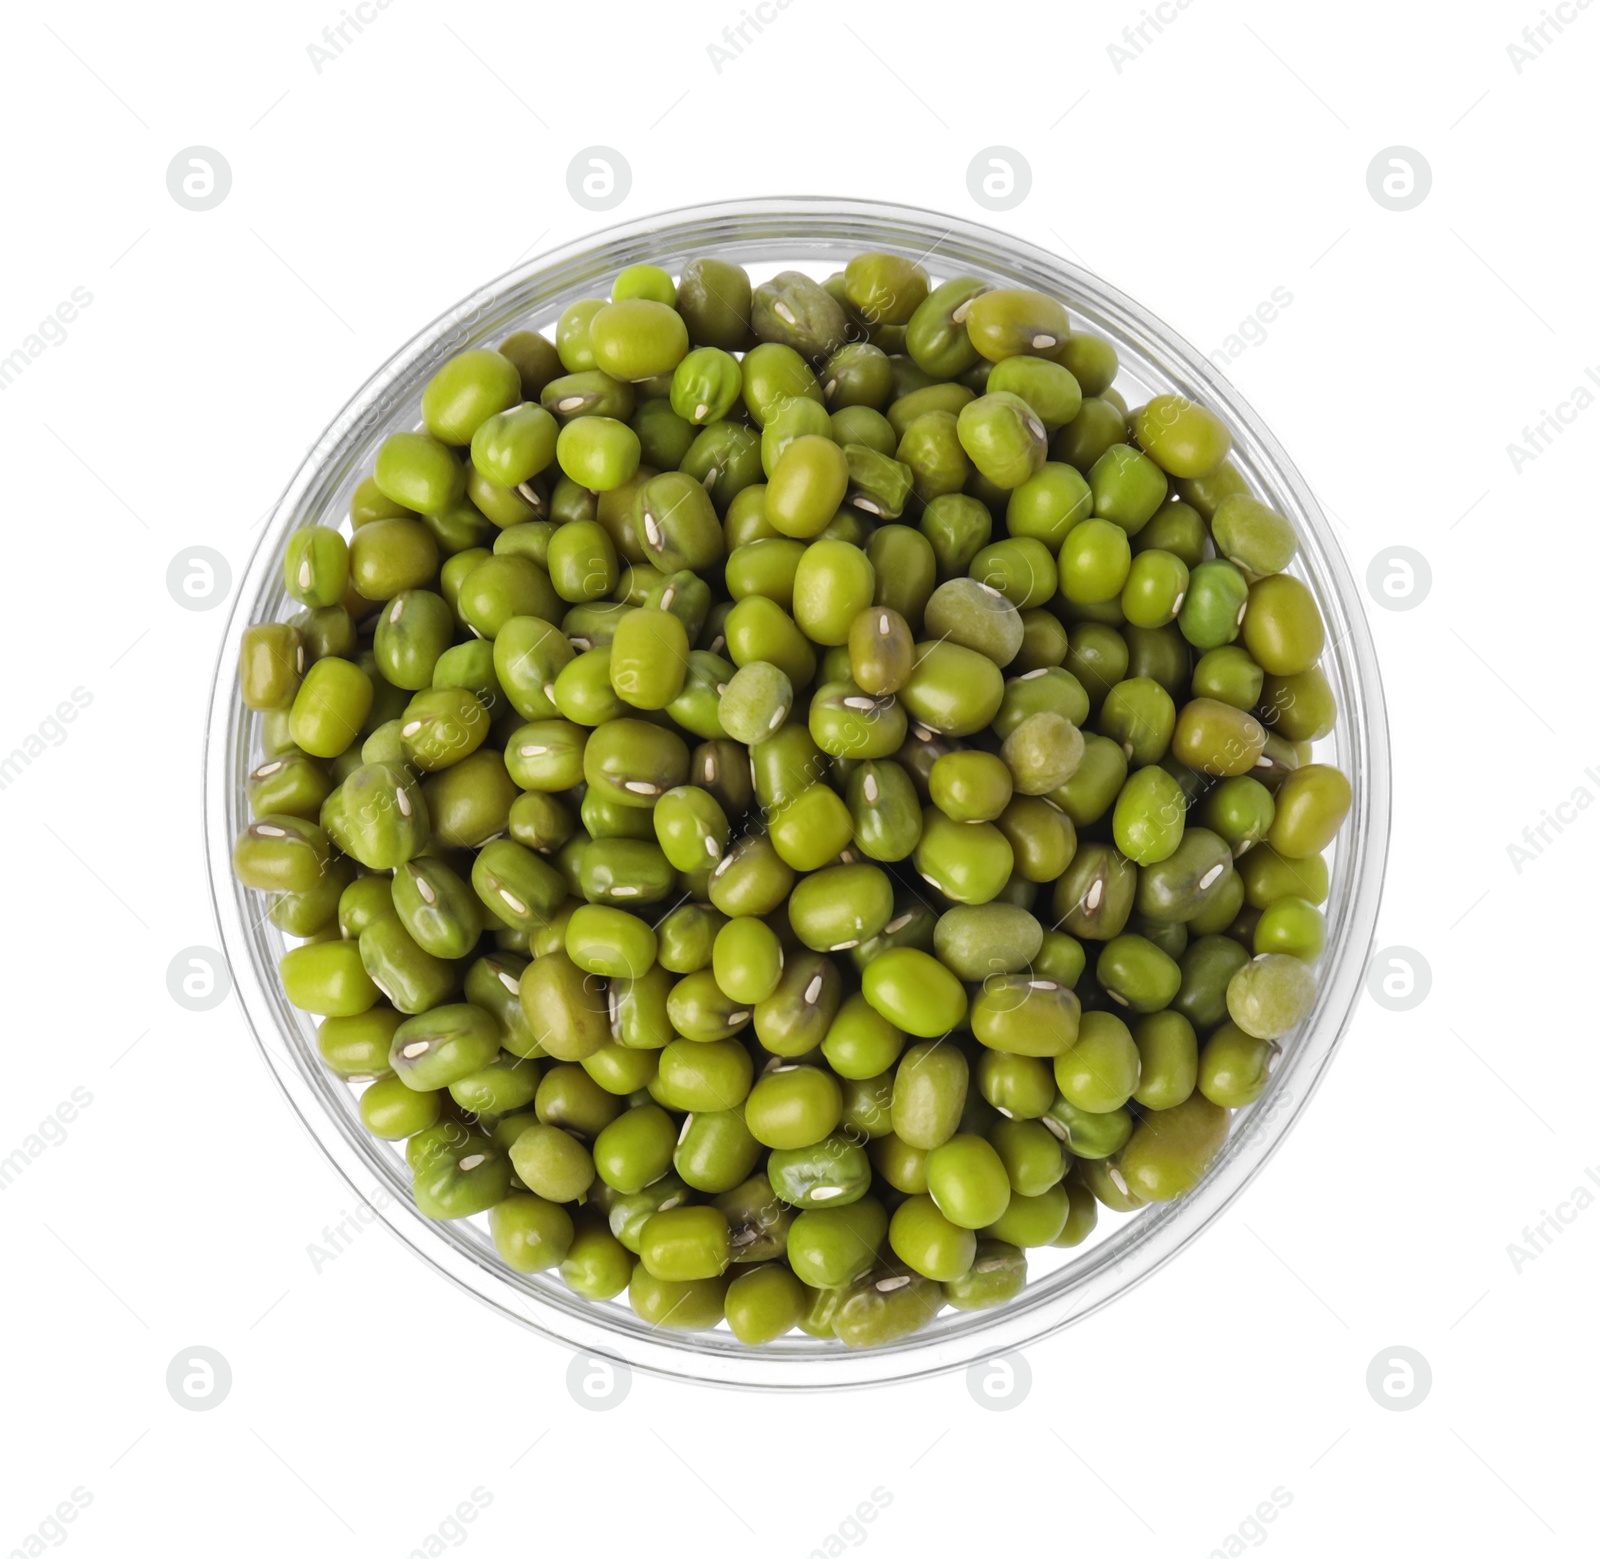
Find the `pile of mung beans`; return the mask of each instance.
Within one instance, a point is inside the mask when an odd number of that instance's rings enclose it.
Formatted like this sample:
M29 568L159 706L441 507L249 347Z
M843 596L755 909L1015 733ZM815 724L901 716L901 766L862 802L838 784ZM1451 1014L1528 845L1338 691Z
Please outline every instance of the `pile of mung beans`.
M794 1329L859 1348L905 1338L941 1312L1001 1305L1025 1285L1028 1250L1083 1242L1098 1214L1181 1197L1202 1178L1315 1000L1330 846L1352 802L1348 779L1310 754L1335 723L1318 604L1290 567L1298 546L1291 524L1248 491L1220 418L1177 393L1126 406L1110 342L1072 329L1058 299L869 252L820 282L791 269L758 283L724 258L626 268L607 299L572 302L549 338L527 330L444 361L421 393L421 428L385 437L341 524L311 523L289 537L282 581L298 612L243 634L239 679L261 746L234 866L291 943L280 964L286 1000L317 1017L322 1060L354 1086L367 1130L403 1144L420 1212L442 1220L484 1215L498 1255L520 1274L551 1269L591 1301L624 1294L644 1322L766 1343Z

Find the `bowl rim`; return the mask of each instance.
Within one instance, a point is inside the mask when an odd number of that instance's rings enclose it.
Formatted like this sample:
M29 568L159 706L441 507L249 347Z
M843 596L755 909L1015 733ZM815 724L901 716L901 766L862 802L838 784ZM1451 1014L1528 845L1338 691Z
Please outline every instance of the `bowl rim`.
M204 842L213 913L232 985L262 1058L300 1122L352 1191L417 1257L493 1310L582 1355L692 1383L765 1389L827 1390L921 1379L1016 1351L1082 1320L1157 1272L1209 1227L1267 1164L1309 1102L1354 1017L1376 928L1391 823L1389 741L1380 671L1355 579L1307 483L1262 420L1208 358L1133 299L1082 267L996 227L901 203L806 195L743 199L670 208L595 231L521 261L442 312L385 360L330 421L282 490L242 571L214 670L204 741ZM1073 315L1110 330L1171 386L1216 408L1234 429L1234 458L1296 526L1304 560L1330 632L1324 661L1340 694L1339 751L1354 781L1355 800L1334 862L1336 889L1316 1006L1261 1099L1236 1124L1218 1161L1194 1191L1177 1202L1151 1206L1013 1301L878 1349L851 1353L833 1344L745 1349L722 1333L662 1332L644 1326L626 1307L567 1300L518 1278L456 1226L427 1220L412 1205L385 1145L352 1133L315 1058L291 1040L283 997L264 980L242 889L231 877L231 847L239 821L248 719L233 685L238 640L272 591L279 549L291 524L318 517L307 498L332 492L406 383L474 337L520 290L548 277L567 287L678 245L767 248L774 258L830 254L846 243L904 251L931 237L921 257L940 255L1063 293Z

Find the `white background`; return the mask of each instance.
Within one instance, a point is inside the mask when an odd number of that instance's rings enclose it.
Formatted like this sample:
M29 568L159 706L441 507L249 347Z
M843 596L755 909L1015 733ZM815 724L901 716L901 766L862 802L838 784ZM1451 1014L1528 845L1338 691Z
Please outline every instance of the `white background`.
M1539 4L1298 7L1196 0L1118 70L1107 56L1138 4L922 8L797 0L720 73L707 52L739 4L548 6L396 0L319 73L308 56L338 0L267 5L38 6L7 11L2 357L78 286L93 302L0 396L5 503L4 751L81 687L93 702L0 796L8 960L0 1157L81 1088L93 1101L4 1191L0 1550L64 1541L74 1553L410 1554L480 1490L477 1520L445 1534L481 1554L639 1545L669 1556L731 1547L803 1555L834 1540L897 1555L988 1544L1160 1557L1211 1554L1279 1489L1278 1517L1234 1542L1284 1555L1577 1553L1588 1541L1600 1209L1583 1211L1518 1272L1506 1249L1597 1167L1593 919L1600 818L1585 810L1518 872L1506 847L1581 786L1596 795L1594 409L1518 472L1506 447L1599 367L1592 202L1600 9L1580 11L1519 73L1506 53ZM958 1376L871 1394L777 1401L638 1379L614 1412L583 1412L566 1391L567 1354L461 1298L379 1230L315 1272L306 1250L353 1200L278 1097L232 1002L195 1015L167 995L172 955L216 940L203 879L199 806L201 716L226 610L182 610L164 584L175 554L205 544L242 570L262 513L347 394L423 322L522 256L618 220L701 200L786 191L890 197L989 222L1082 259L1209 351L1279 287L1293 300L1230 370L1325 500L1356 576L1398 544L1428 560L1432 592L1403 612L1372 604L1397 754L1394 845L1378 943L1417 949L1433 970L1428 998L1398 1014L1366 998L1329 1080L1270 1169L1193 1250L1109 1311L1031 1351L1032 1393L1008 1412L985 1411ZM597 142L625 155L633 188L613 214L586 211L567 195L568 161ZM228 1359L232 1392L211 1412L182 1411L164 1385L169 1360L199 1344ZM968 163L993 144L1019 151L1033 170L1028 199L991 215L968 194ZM199 143L225 155L234 183L212 211L183 210L165 185L174 154ZM1367 1391L1368 1361L1400 1344L1429 1361L1433 1388L1413 1411L1385 1411ZM1399 143L1432 167L1428 198L1396 213L1368 194L1373 156ZM75 1488L90 1500L67 1527L47 1520ZM836 1535L877 1488L878 1519Z

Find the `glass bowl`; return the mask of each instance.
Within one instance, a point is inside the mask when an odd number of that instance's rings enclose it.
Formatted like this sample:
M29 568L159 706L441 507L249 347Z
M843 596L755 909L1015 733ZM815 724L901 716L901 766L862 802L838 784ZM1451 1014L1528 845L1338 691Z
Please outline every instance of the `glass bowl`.
M1128 297L1078 266L1002 232L932 212L884 203L805 197L733 202L669 212L621 225L531 259L459 302L408 342L352 397L307 456L277 503L240 584L214 679L204 753L206 849L214 907L232 977L263 1058L305 1126L357 1195L430 1266L498 1312L560 1343L663 1375L722 1385L807 1389L859 1386L932 1375L1029 1344L1084 1318L1154 1273L1204 1230L1261 1170L1307 1104L1350 1022L1370 951L1384 872L1390 809L1388 740L1378 666L1355 583L1311 492L1271 433L1208 359ZM638 1319L623 1299L595 1304L571 1293L554 1273L519 1275L500 1263L480 1219L441 1224L417 1213L398 1146L370 1137L359 1122L355 1089L329 1074L317 1056L314 1021L285 1001L276 970L287 939L261 916L261 899L233 880L231 842L248 819L244 778L259 756L256 725L238 697L235 670L240 634L249 624L286 615L280 562L289 532L307 523L347 524L348 497L388 432L418 425L419 391L443 359L469 347L495 344L516 328L549 328L566 303L605 292L618 269L648 260L676 272L687 260L708 252L744 263L757 279L792 265L821 278L864 249L897 252L923 261L937 278L963 273L1051 292L1064 300L1074 318L1113 341L1122 360L1117 384L1131 404L1163 391L1179 391L1216 409L1234 431L1233 457L1255 492L1292 520L1302 543L1293 569L1315 591L1329 630L1323 665L1338 699L1341 722L1319 751L1351 776L1355 804L1334 852L1316 1009L1292 1037L1262 1099L1235 1115L1231 1135L1214 1167L1190 1196L1124 1217L1103 1213L1092 1241L1074 1249L1030 1251L1030 1280L1017 1299L993 1310L942 1314L926 1329L893 1346L858 1353L796 1333L762 1347L745 1347L727 1332L663 1333Z

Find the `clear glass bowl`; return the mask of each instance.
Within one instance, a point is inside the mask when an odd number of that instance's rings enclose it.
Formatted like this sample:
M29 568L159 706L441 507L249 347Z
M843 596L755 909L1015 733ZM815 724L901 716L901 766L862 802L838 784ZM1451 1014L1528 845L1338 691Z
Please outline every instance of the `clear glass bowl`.
M855 1386L926 1376L1027 1345L1087 1316L1155 1272L1205 1229L1264 1166L1311 1098L1349 1023L1370 951L1384 873L1390 806L1388 740L1378 666L1355 583L1311 492L1271 433L1204 356L1128 297L1097 277L1025 242L974 223L904 206L818 197L733 202L670 212L616 227L526 262L458 303L397 352L348 402L288 482L241 582L214 680L204 755L206 843L214 906L235 986L266 1063L307 1129L352 1188L429 1265L498 1312L574 1349L596 1352L663 1375L724 1385L809 1389ZM1322 747L1352 779L1355 804L1334 853L1318 1004L1287 1047L1265 1096L1241 1113L1214 1168L1189 1197L1123 1217L1103 1213L1092 1241L1072 1250L1030 1251L1030 1281L1015 1301L990 1311L946 1314L894 1347L853 1353L797 1333L756 1349L742 1346L726 1331L683 1334L649 1328L622 1300L594 1304L571 1293L554 1273L520 1276L500 1263L481 1219L440 1224L415 1211L402 1154L364 1132L353 1089L325 1071L315 1047L315 1021L286 1003L276 972L286 939L262 917L262 900L233 880L231 842L248 819L244 778L259 756L255 722L238 698L235 671L239 636L250 623L283 617L292 607L281 584L281 558L289 532L307 523L346 524L349 495L389 431L418 425L419 391L442 360L469 347L495 344L515 328L549 328L569 301L605 294L612 276L627 264L649 261L673 270L702 253L743 262L758 279L791 265L822 278L861 250L892 251L920 259L937 278L968 272L1001 284L1036 287L1063 298L1075 320L1113 340L1122 361L1117 384L1131 404L1163 391L1181 392L1216 409L1235 432L1233 456L1256 492L1293 521L1302 543L1294 569L1312 587L1326 619L1329 645L1323 663L1340 705L1339 727Z

